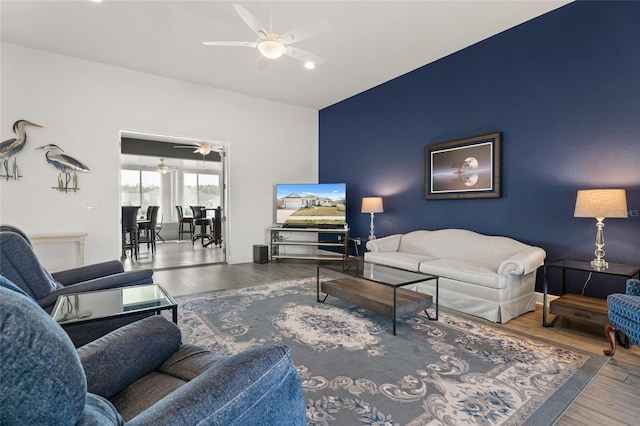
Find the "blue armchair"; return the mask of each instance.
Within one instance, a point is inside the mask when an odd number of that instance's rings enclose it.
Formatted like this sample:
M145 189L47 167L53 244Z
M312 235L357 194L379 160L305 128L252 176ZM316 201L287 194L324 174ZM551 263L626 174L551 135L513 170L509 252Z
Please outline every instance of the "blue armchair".
M607 299L609 322L605 327L605 334L610 345L609 349L603 351L606 356L614 356L616 349L616 340L625 348L629 348L629 340L636 345L640 345L640 280L634 279L629 279L626 283L626 294L610 294ZM620 338L619 333L624 333L624 341Z
M143 284L149 284L153 282L153 271L150 269L125 272L122 262L115 260L81 267L51 274L47 272L39 262L28 238L19 229L3 224L0 228L0 274L20 287L28 296L37 301L40 306L48 312L52 310L59 295L80 292Z
M278 345L251 349L231 357L222 357L194 345L182 344L179 328L162 316L152 316L120 328L77 350L59 325L13 284L0 277L0 408L0 424L5 425L225 425L305 425L305 406L300 379L291 361L288 348Z

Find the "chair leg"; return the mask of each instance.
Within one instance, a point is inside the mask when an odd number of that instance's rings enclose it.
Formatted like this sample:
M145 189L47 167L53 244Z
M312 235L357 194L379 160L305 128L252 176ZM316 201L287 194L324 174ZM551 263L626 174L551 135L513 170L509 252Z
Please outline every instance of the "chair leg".
M137 261L139 252L139 248L138 233L137 231L134 231L131 238L133 239L132 243L133 245L132 249L133 255L136 261Z
M609 322L604 329L610 348L611 349L603 350L604 355L607 356L613 357L615 353L616 349L616 335L617 329Z

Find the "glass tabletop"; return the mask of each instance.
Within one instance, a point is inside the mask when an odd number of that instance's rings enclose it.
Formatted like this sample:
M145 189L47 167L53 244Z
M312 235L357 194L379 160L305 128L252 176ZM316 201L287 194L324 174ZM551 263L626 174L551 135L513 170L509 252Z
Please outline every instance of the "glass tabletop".
M595 272L605 274L616 275L630 277L640 272L640 266L608 262L608 268L604 269L596 268L592 267L590 261L567 259L561 259L556 261L545 263L545 267L553 267L562 268L570 270L574 270L590 272Z
M363 264L358 266L356 273L357 277L389 286L395 287L399 287L420 282L426 281L439 278L436 276L419 272L415 272L377 264L365 262ZM318 268L323 267L328 267L328 265L319 265Z
M111 317L119 315L172 307L176 305L176 301L157 284L144 285L77 293L59 296L51 314L54 320L61 324Z

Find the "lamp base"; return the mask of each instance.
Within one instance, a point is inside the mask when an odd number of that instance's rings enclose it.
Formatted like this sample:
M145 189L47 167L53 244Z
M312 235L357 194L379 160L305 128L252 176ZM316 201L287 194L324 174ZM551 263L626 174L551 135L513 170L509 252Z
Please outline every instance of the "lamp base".
M603 270L608 268L608 262L607 262L602 258L597 258L591 261L591 267L597 270Z
M374 220L374 214L372 211L370 214L370 234L368 238L368 240L371 240L376 239L375 233Z

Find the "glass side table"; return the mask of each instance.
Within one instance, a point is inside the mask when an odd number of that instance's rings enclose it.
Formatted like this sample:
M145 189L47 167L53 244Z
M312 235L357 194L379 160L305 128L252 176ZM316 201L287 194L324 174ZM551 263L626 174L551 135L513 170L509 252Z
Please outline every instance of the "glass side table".
M595 274L600 274L616 276L620 276L628 279L636 275L640 278L640 266L609 262L609 267L605 269L592 268L590 261L567 259L561 259L544 264L543 283L543 312L542 325L545 327L553 327L561 316L566 316L581 320L585 320L590 322L601 323L603 314L606 315L606 300L566 293L566 275L568 270L587 272ZM557 299L551 302L568 309L559 309L562 313L557 315L551 322L547 322L547 318L548 310L547 306L548 290L548 279L547 272L549 268L557 268L562 269L562 295Z
M126 317L148 312L154 312L158 314L163 310L172 310L172 321L177 324L177 303L159 284L150 284L68 294L59 296L50 315L64 328L70 325L108 320L117 317Z

